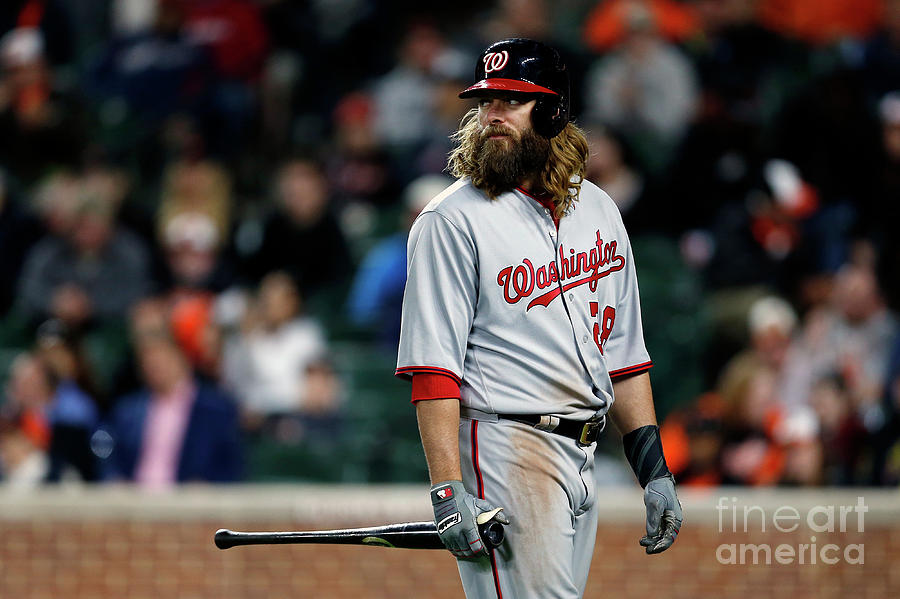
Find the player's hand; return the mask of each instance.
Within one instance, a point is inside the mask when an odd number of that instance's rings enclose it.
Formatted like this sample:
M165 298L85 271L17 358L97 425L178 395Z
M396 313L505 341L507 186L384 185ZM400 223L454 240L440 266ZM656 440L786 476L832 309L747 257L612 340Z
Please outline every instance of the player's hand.
M683 517L681 505L676 495L674 479L671 474L654 479L647 483L644 494L644 500L647 518L646 525L647 535L640 540L640 545L645 546L647 554L655 554L666 550L674 543L683 521Z
M479 533L478 524L488 521L492 518L504 524L509 524L508 520L498 508L486 500L476 498L464 489L462 481L446 481L434 485L431 489L431 498L434 511L434 518L439 536L447 549L457 558L468 558L486 555L487 551ZM485 518L489 512L495 512L489 517Z

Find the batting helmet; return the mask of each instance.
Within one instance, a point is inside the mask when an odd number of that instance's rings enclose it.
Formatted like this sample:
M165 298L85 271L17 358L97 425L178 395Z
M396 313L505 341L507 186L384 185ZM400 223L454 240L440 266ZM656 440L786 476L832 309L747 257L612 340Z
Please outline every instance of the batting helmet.
M530 39L516 38L495 42L481 53L475 69L475 84L462 91L458 97L463 98L484 96L486 91L506 91L536 96L537 102L532 113L533 127L538 134L548 138L554 137L561 132L569 121L569 95L570 91L568 71L558 52L545 44Z

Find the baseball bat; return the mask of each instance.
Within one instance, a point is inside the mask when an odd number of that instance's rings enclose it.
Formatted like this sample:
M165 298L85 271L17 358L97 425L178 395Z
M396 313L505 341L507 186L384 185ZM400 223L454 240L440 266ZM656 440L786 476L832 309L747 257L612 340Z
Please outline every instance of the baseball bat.
M332 544L369 545L413 549L444 549L443 545L433 521L394 524L364 528L359 528L317 531L257 532L243 532L221 529L215 533L215 545L220 549L226 549L240 545L301 544ZM478 526L481 536L487 547L492 548L498 547L504 540L504 526L494 519Z

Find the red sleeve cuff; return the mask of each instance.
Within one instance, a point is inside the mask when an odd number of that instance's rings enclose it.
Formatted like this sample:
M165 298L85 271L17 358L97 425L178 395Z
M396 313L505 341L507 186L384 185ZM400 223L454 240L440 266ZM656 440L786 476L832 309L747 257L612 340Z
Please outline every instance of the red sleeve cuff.
M647 362L643 363L620 369L609 372L610 379L633 375L643 372L650 369L653 365L651 360Z
M451 370L438 367L428 366L407 366L395 369L395 376L409 380L415 373L429 373L442 374L453 378L458 384L461 382L461 378Z
M412 377L412 403L423 400L444 399L460 399L460 390L458 382L452 377L446 374L426 372L415 372Z

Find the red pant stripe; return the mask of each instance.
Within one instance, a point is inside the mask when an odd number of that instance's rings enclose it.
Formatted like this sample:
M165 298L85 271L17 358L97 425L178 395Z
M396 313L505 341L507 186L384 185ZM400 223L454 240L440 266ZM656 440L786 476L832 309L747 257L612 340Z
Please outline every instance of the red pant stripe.
M480 500L485 498L482 474L479 466L477 429L478 421L472 420L471 433L473 462L473 466L477 482L477 493ZM497 599L502 599L502 592L500 587L499 574L496 562L494 548L489 548L489 554L496 591L497 595Z

